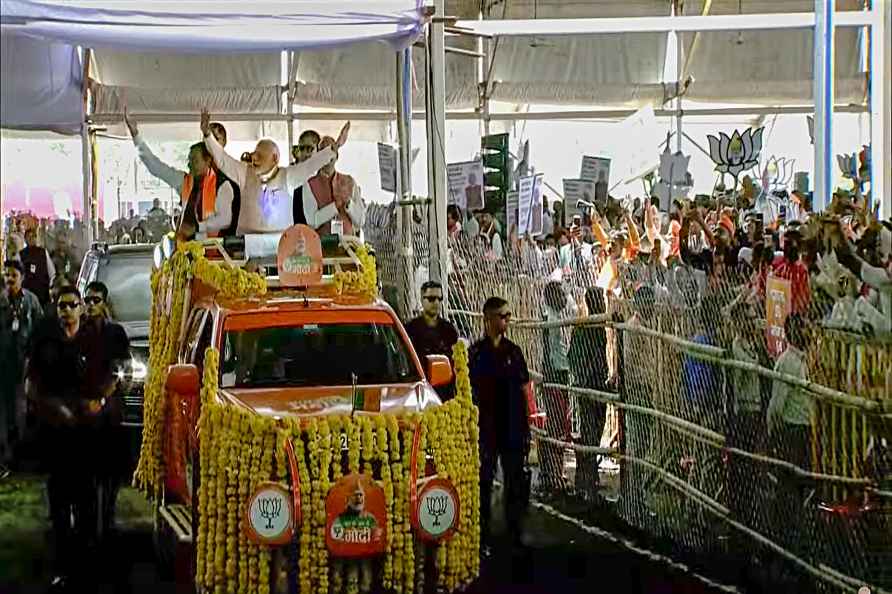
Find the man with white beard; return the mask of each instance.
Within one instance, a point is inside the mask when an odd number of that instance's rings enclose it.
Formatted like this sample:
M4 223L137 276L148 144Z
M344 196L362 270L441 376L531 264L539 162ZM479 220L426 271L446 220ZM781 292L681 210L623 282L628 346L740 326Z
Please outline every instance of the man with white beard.
M267 139L259 140L249 163L240 161L227 154L210 132L210 113L203 108L201 118L201 129L208 149L219 169L239 186L242 198L237 234L256 233L266 233L282 231L294 224L293 209L293 194L295 189L301 186L337 155L334 149L345 144L349 128L349 122L342 128L336 146L320 150L307 160L287 167L279 167L280 151L274 141Z

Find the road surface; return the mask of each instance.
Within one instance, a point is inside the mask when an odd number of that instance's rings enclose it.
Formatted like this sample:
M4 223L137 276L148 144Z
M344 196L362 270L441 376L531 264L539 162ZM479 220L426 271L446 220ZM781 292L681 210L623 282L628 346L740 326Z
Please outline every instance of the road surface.
M506 547L497 547L492 558L485 563L480 579L469 591L475 594L534 594L603 592L661 594L711 594L725 591L669 564L632 551L620 544L586 532L541 510L533 509L527 525L527 551L511 555ZM36 475L15 475L0 481L0 593L35 594L45 591L51 575L49 529L42 478ZM110 576L104 577L97 593L114 592L165 594L175 592L174 586L160 577L154 560L151 532L151 512L148 503L135 491L126 488L119 499L119 532L111 556L102 562L105 566L118 568L117 580Z

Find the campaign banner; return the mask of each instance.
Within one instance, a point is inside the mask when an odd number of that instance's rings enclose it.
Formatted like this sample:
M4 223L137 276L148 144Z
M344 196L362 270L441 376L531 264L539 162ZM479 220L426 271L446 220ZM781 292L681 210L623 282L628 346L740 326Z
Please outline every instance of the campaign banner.
M476 160L467 162L447 164L448 204L454 204L463 210L476 211L484 208L484 194L483 190L484 174L482 161Z
M524 177L519 180L518 203L518 237L529 235L534 237L543 234L543 216L542 193L543 175Z
M381 189L387 192L396 193L397 189L397 173L398 153L396 147L383 143L378 143L377 147L378 151L379 170Z
M605 157L583 156L580 175L580 179L594 181L595 183L595 199L601 201L606 201L609 190L610 176L610 158Z
M791 281L769 275L766 284L766 336L767 348L772 357L776 358L785 350L786 346L784 327L786 319L791 312L792 298Z
M574 216L581 215L587 204L594 204L595 190L596 181L581 179L563 179L564 205L566 225L570 225ZM584 204L578 204L581 200Z
M509 236L518 229L518 209L519 197L517 191L509 191L506 196L506 224Z

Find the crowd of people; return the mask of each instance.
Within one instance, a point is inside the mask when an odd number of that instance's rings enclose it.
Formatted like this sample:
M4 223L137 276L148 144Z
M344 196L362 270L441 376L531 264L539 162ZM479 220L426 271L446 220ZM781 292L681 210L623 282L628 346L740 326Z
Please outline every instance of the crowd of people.
M300 134L298 144L292 147L290 165L282 166L280 149L272 139L260 139L253 151L236 158L226 152L227 130L222 124L211 121L207 110L203 111L200 126L203 140L191 145L186 171L164 163L155 156L139 132L138 123L125 111L125 119L140 159L150 173L180 194L180 211L172 223L180 239L279 232L294 224L307 224L322 234L338 233L359 235L364 224L365 206L359 186L351 176L336 170L339 149L346 143L350 124L345 124L337 140L309 129Z
M810 213L807 202L773 215L758 202L727 193L674 201L667 213L660 211L656 200L606 200L567 218L562 201L543 207L543 234L533 238L504 233L497 216L487 212L468 214L450 205L447 220L450 251L447 290L449 316L463 337L479 337L478 305L493 294L508 296L524 324L511 331L540 380L537 402L544 413L543 440L538 440L539 486L545 493L574 493L588 502L598 498L597 457L584 448L618 444L616 434L604 436L607 414L605 399L581 397L567 386L614 394L630 404L664 412L728 437L729 446L783 460L804 471L814 470L811 453L815 436L815 396L792 381L768 380L765 375L738 369L732 372L672 347L673 356L657 362L667 343L646 333L654 332L723 351L729 357L797 379L819 381L814 354L815 343L825 329L841 330L892 346L892 220L879 220L863 195L839 190L824 213ZM720 483L719 452L685 439L656 447L653 416L627 412L624 422L627 453L676 473L679 460ZM752 520L757 502L745 493L763 473L744 458L735 458L727 490L732 510ZM796 504L803 500L798 481L783 481L777 514L781 542L795 548ZM884 485L892 478L892 464L882 463L881 440L870 439L871 451L856 463L872 470L870 476ZM655 472L629 473L642 502L655 481ZM567 483L566 444L574 443L575 459L573 483ZM772 296L770 279L785 281L786 293ZM618 333L603 322L623 322L627 330ZM785 310L773 320L772 305ZM519 392L516 401L532 401Z

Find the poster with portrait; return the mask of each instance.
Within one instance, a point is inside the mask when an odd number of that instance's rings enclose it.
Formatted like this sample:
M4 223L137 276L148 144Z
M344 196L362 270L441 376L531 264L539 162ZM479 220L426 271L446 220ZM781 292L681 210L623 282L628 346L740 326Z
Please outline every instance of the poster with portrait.
M595 181L595 198L599 201L606 201L609 190L610 176L610 158L605 157L587 156L583 156L581 168L580 179Z
M594 204L595 188L595 182L591 180L579 179L563 179L564 202L566 226L570 225L574 216L581 215L586 209L588 204Z
M378 152L379 170L381 189L386 192L396 193L397 189L397 167L398 157L397 148L391 145L379 142L377 146Z
M786 348L784 325L787 317L791 313L792 298L791 281L769 275L766 284L766 339L768 352L774 358L778 357Z
M508 228L509 236L517 230L518 226L518 213L519 207L518 205L519 199L517 191L511 191L507 193L506 200L506 224Z
M372 556L382 553L386 545L386 512L384 491L369 474L352 473L341 478L329 491L325 501L326 515L326 546L333 557L360 558Z
M477 160L447 165L448 203L456 205L464 211L466 210L473 212L484 208L484 174L482 161Z
M529 235L534 237L543 234L542 193L543 175L539 175L526 177L519 180L518 203L518 237Z

